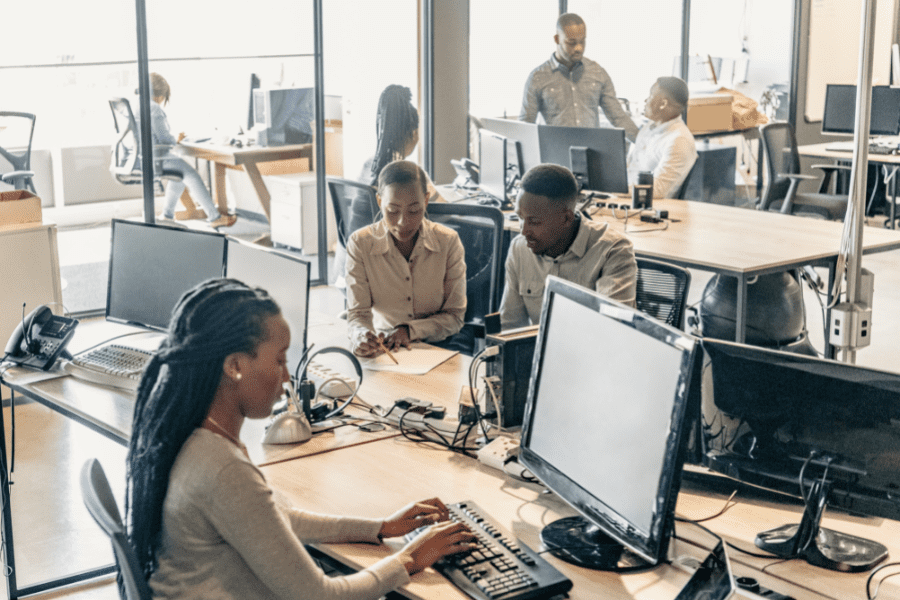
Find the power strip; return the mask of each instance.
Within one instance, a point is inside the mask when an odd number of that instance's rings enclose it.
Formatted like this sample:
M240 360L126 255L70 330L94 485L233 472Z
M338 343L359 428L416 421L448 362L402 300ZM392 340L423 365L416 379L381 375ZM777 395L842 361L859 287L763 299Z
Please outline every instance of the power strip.
M403 428L415 430L439 442L452 441L459 431L463 431L467 426L461 429L458 419L446 417L442 419L425 416L431 408L432 404L408 398L404 400L414 403L410 408L393 407L389 410L379 406L374 407L373 414L386 423L399 429L401 416L403 421ZM443 436L443 440L437 436Z
M343 374L333 370L319 363L311 362L307 368L307 377L315 384L316 388L320 394L329 398L336 399L345 398L351 395L356 389L358 382L356 378L347 378ZM319 390L319 387L324 385L323 389ZM331 381L328 381L334 379L340 379Z

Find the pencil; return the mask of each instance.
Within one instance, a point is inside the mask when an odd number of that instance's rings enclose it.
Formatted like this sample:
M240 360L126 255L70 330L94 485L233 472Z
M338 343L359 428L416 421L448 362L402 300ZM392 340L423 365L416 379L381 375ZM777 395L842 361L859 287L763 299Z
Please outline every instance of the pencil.
M382 340L378 339L378 343L381 348L386 354L395 364L399 365L399 362L397 360L384 344Z

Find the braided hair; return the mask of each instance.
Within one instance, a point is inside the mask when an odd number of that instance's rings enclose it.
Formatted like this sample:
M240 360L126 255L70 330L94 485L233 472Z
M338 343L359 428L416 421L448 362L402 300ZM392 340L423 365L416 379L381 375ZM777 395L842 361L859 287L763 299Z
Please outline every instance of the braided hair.
M408 87L397 85L389 85L382 93L379 100L376 120L377 140L376 153L372 162L370 185L375 186L381 171L387 164L399 158L406 158L402 154L407 143L418 128L419 122L417 109L411 103L411 92Z
M167 337L149 362L139 385L135 406L132 435L126 460L125 513L129 539L136 552L144 577L148 579L157 566L157 554L161 541L163 503L167 492L171 468L185 441L206 417L222 376L225 357L233 353L242 352L254 355L258 346L267 336L266 322L270 317L280 314L279 306L264 290L249 287L235 279L214 279L202 283L185 293L174 308Z

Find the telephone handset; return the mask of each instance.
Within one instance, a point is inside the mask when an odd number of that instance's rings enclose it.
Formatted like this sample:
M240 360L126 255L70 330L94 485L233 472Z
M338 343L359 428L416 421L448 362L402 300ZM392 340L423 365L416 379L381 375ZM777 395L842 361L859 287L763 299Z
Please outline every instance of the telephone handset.
M48 306L42 305L32 311L15 328L6 346L6 361L43 370L49 370L60 355L64 353L67 345L73 336L77 320L53 314ZM64 356L71 357L66 352Z

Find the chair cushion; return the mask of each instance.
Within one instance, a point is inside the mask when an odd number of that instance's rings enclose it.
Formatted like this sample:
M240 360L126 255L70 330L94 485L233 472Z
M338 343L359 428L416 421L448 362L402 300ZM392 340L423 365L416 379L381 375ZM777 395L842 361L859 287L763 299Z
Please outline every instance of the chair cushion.
M805 214L816 215L827 219L836 220L843 220L845 215L848 201L848 196L819 193L798 193L795 197L792 209L792 214ZM782 201L779 200L772 203L770 210L777 212L781 207Z

